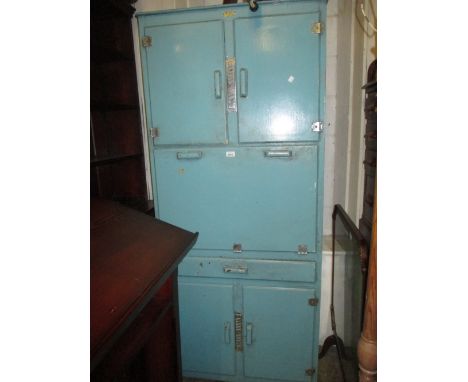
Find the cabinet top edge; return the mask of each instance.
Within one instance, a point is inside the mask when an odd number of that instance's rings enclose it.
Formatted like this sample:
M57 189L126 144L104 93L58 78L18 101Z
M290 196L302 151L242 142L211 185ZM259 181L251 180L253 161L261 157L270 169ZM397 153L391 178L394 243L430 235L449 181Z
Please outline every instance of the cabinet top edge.
M162 10L142 11L137 11L134 15L138 17L154 15L175 14L196 11L203 11L221 9L244 8L248 8L248 3L238 3L236 4L222 4L207 6L191 7L187 8L167 9ZM260 2L260 8L262 5L273 4L302 3L307 3L311 4L315 3L320 4L322 3L326 6L328 0L269 0Z

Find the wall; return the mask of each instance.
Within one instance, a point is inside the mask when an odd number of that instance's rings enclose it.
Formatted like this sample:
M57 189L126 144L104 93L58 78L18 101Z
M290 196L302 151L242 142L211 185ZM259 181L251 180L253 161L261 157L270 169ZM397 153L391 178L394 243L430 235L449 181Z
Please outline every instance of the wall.
M327 119L325 171L324 235L328 236L324 239L322 263L322 277L320 343L331 333L331 320L329 307L331 300L331 243L330 238L332 223L331 216L334 204L340 203L357 225L362 212L363 188L364 133L365 125L363 111L364 93L361 87L366 83L368 66L376 57L376 36L364 20L360 8L361 0L329 0L327 20ZM338 334L344 333L344 325L350 318L344 308L344 289L336 288L334 297L337 328ZM335 286L344 285L346 254L342 253L335 258ZM366 0L364 4L366 13L372 22L376 24L371 8L377 10L377 0Z
M352 52L350 64L349 78L351 83L349 97L350 102L349 106L348 135L347 161L346 202L346 210L353 220L357 223L362 213L362 209L364 178L364 168L362 163L364 159L364 142L363 138L365 131L365 122L363 110L364 100L364 92L361 88L367 81L367 70L370 64L376 57L376 53L377 44L376 35L365 20L360 8L361 1L354 0L353 12L352 17L351 36ZM376 25L376 21L377 0L368 0L364 2L364 8L365 12L373 24Z

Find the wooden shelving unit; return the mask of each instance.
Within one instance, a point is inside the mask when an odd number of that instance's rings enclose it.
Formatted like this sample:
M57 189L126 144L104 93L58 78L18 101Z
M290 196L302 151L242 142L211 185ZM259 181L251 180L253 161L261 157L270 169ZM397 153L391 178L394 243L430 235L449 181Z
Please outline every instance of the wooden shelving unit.
M132 5L135 1L123 0L91 0L90 55L91 85L90 103L91 119L90 149L91 195L118 201L138 209L146 209L149 204L147 194L142 138L132 31L131 18L135 10Z

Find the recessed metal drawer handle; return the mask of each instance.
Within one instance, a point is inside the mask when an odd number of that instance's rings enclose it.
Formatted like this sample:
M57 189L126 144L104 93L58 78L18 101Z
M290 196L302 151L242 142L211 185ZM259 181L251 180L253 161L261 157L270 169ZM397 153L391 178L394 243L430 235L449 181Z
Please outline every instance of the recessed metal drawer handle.
M225 322L224 325L224 341L226 344L230 344L231 340L230 332L231 332L230 326L230 322Z
M246 98L248 95L248 72L246 68L241 68L240 71L240 97Z
M223 269L224 273L233 273L244 274L248 273L248 269L247 267L237 266L223 266Z
M221 83L221 71L219 70L215 70L214 73L214 92L216 100L221 98L221 90L222 92Z
M249 322L249 323L246 324L246 343L247 345L251 345L252 344L252 340L253 324Z
M201 159L202 157L202 151L190 151L186 152L177 152L177 159L182 160L188 160Z
M292 156L292 151L290 150L271 150L267 151L264 151L264 156L270 158L287 158Z

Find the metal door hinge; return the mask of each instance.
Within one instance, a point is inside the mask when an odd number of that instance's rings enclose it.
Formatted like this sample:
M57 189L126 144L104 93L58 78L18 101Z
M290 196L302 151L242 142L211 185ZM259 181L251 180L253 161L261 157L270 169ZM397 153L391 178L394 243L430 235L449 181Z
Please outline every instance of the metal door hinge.
M234 323L235 321L235 349L238 353L243 351L243 340L242 336L243 332L242 328L243 326L243 314L239 312L235 312Z
M152 128L151 127L150 132L152 138L156 138L160 136L159 128Z
M315 369L311 368L310 369L306 369L305 372L306 375L309 376L313 376L314 372L315 374Z
M307 245L298 245L298 248L297 253L300 255L307 255L308 253L308 249Z
M233 252L236 253L241 253L242 251L242 244L237 243L233 245Z
M147 47L151 47L152 45L152 37L150 36L143 36L142 39L142 46L146 48Z
M309 305L313 306L317 306L319 302L319 299L317 298L310 298L308 301Z
M323 122L319 121L317 121L312 124L311 128L313 132L322 132L323 130Z
M321 34L324 28L324 26L321 22L317 22L312 25L312 32L316 34Z

